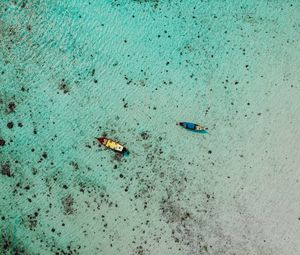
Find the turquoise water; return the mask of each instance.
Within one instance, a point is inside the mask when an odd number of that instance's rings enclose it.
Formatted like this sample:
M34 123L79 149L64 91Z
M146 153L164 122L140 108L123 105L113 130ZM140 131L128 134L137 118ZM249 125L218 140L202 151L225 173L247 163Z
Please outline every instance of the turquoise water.
M299 125L300 1L145 1L58 1L4 1L0 2L0 171L1 196L0 201L1 226L0 254L136 254L141 255L164 254L299 254L299 165ZM118 140L130 150L130 156L119 158L111 151L103 149L94 138L103 135ZM189 121L199 123L210 128L207 134L189 132L175 125L177 121Z

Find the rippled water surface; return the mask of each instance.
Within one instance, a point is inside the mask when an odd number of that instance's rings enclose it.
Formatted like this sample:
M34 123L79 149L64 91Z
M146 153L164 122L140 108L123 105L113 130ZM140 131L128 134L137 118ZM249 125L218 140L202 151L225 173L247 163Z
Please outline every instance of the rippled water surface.
M188 1L130 0L84 1L2 0L0 4L0 204L0 254L165 255L240 255L298 255L300 248L299 148L300 76L300 1ZM131 151L128 157L119 157L113 152L100 147L95 137L106 136L122 142ZM193 133L175 125L177 121L189 121L203 124L209 128L208 134Z

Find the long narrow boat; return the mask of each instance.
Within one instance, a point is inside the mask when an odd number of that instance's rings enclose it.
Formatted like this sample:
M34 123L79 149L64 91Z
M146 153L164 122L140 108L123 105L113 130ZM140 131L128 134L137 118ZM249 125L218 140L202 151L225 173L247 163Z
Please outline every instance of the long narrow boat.
M204 127L199 124L197 124L189 122L179 122L175 124L183 127L187 129L195 131L200 132L206 133L208 129L207 127Z
M110 149L120 153L127 154L128 156L129 152L124 146L113 140L105 137L101 137L97 138L97 139L101 144Z

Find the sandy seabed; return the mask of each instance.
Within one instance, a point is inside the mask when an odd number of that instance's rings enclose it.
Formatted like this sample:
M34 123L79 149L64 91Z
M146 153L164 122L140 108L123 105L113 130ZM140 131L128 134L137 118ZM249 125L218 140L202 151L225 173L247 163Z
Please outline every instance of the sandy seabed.
M155 255L298 255L300 251L300 185L299 181L300 109L300 1L294 1L121 1L45 1L41 0L23 1L3 0L0 4L0 215L0 254ZM126 145L130 152L129 157L117 157L113 152L100 147L94 138L103 135L115 139ZM209 128L209 133L204 135L190 132L174 125L178 121L198 122Z

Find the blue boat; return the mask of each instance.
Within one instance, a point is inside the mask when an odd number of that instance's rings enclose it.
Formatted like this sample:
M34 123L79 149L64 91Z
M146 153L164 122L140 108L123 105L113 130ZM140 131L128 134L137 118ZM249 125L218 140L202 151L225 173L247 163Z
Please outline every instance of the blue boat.
M203 133L207 133L208 128L206 127L204 127L199 124L197 124L189 122L178 122L175 124L183 127L189 130L191 130L195 132Z

